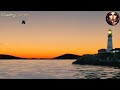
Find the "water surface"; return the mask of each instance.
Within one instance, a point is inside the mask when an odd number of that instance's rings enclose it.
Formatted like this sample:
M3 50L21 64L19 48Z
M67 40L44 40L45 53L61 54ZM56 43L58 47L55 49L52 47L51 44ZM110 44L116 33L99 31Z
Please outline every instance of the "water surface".
M0 60L0 79L112 79L119 79L120 77L120 69L119 69L112 67L100 66L82 65L73 65L72 62L76 61L74 60Z

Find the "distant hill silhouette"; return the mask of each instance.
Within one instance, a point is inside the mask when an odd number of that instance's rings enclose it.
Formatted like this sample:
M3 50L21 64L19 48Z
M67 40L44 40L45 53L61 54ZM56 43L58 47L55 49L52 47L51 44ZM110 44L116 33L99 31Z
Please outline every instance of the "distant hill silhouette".
M26 59L24 58L18 57L10 55L0 54L0 59Z
M80 57L79 55L71 54L66 54L59 56L52 59L76 59Z

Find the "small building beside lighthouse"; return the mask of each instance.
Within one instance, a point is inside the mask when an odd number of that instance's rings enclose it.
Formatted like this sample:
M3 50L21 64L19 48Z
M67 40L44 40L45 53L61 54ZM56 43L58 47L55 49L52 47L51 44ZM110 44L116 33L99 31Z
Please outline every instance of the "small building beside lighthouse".
M105 52L111 53L113 48L112 35L112 30L110 28L108 32L108 36L107 47L107 51Z

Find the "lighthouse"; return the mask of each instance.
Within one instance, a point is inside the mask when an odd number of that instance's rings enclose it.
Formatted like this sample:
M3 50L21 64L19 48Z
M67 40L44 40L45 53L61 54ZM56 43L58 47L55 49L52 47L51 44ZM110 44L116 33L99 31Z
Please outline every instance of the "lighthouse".
M113 49L112 38L112 30L110 28L108 32L108 37L107 48L107 52L111 53L112 51L111 50Z

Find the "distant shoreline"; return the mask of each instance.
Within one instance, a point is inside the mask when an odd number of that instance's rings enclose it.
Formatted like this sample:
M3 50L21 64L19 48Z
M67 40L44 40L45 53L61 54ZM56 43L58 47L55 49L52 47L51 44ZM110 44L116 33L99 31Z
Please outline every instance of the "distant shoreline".
M25 58L26 59L22 58L17 59L13 58L14 59L10 58L5 58L1 59L0 57L0 60L60 60L58 61L63 60L77 60L75 59L52 59L54 58L48 59L43 59L35 58L37 59Z
M54 61L55 59L59 60L57 59L61 60L65 59L63 60L69 60L67 59L71 60L76 59L81 56L73 54L65 54L52 58L23 58L10 55L0 54L0 59L24 59L29 60L27 59L40 60L49 60L53 59Z

